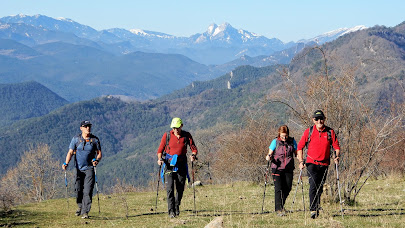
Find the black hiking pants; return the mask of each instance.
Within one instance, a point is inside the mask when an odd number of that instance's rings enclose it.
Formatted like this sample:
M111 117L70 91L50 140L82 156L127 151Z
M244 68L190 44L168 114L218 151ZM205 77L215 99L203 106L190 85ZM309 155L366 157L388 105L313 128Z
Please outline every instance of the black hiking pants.
M179 169L177 172L173 172L173 167L170 167L170 166L166 169L164 179L165 177L165 182L167 193L168 212L171 213L175 213L177 216L180 212L179 208L182 199L186 181L187 175L188 169L187 171L186 165L179 167ZM176 190L176 195L175 193Z
M293 170L285 170L281 171L276 169L272 169L272 173L274 182L275 196L275 211L279 211L284 209L284 205L289 194L292 188L293 176Z
M81 214L89 213L90 209L91 209L93 190L95 182L95 176L94 169L92 168L84 171L81 171L77 169L75 186L75 190L77 194L76 201L77 204L80 209L81 207Z
M326 180L328 170L328 166L316 165L317 164L308 163L306 164L308 175L310 188L309 188L310 210L313 211L318 211L320 207L320 199L321 195L323 192L323 186Z

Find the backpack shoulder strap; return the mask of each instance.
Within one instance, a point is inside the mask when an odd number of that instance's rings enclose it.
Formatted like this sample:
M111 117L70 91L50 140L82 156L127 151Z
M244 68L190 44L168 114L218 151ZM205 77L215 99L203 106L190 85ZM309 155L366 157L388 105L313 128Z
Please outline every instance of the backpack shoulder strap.
M294 137L288 137L287 143L291 145L295 144L293 143L294 141Z
M82 143L83 142L83 138L80 132L76 137L78 138L78 139L75 146L76 146L76 150L77 149L81 142Z
M187 147L187 144L189 144L189 138L187 137L189 133L185 131L184 138L185 138L184 141L185 146Z
M169 145L170 137L171 135L169 130L167 133L166 131L166 145L165 150L167 154L170 149Z
M332 144L331 129L331 128L326 126L328 141Z
M89 139L90 143L92 143L100 140L99 139L97 136L96 136L92 134L90 134L90 141Z
M275 137L276 143L276 147L274 151L275 152L279 146L278 137Z
M309 144L311 137L311 136L313 132L313 127L312 125L309 129L308 137L307 141L305 145L307 148L308 143Z

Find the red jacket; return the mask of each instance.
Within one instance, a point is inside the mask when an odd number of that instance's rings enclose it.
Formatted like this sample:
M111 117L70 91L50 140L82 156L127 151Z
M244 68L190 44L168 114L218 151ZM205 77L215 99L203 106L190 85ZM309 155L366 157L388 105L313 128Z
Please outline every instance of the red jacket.
M335 133L333 129L330 128L331 134L331 139L329 142L326 127L325 127L319 132L314 124L310 141L308 145L306 162L315 164L320 165L328 166L330 163L330 153L331 143L335 150L340 150L340 146ZM297 150L303 150L308 140L309 128L304 131L304 132L298 144Z
M190 133L182 130L180 134L180 138L178 140L174 133L172 129L170 132L170 139L168 144L169 146L168 150L166 150L166 152L170 154L170 155L174 155L176 154L180 156L181 155L185 156L187 152L187 147L185 143L186 138L188 139L190 148L193 153L197 154L198 152L192 137ZM165 151L166 143L167 132L165 132L161 140L160 145L157 151L158 154L163 152L164 151Z

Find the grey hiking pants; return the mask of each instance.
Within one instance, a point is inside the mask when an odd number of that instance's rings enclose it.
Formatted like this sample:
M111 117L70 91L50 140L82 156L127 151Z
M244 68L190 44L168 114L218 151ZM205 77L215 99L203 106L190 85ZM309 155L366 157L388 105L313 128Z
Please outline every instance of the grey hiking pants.
M75 190L77 194L76 201L77 204L80 209L81 207L81 214L89 213L90 209L91 209L93 190L95 182L95 175L94 170L92 167L91 169L83 171L77 170L76 177Z
M187 171L184 165L178 172L173 172L170 168L166 170L165 177L165 183L167 192L167 196L168 210L169 214L172 212L179 214L179 208L182 199L186 181L187 175ZM176 197L175 194L175 188L176 190Z

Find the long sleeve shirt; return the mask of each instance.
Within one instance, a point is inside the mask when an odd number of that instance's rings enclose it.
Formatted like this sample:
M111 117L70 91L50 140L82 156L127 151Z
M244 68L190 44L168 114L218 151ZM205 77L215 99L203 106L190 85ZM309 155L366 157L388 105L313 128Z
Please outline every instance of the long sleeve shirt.
M331 140L328 140L328 133L327 131L328 127L325 127L319 132L314 124L309 144L307 146L307 157L306 162L315 164L320 165L324 165L328 166L330 163L330 155L331 145L336 150L340 150L339 142L333 129L329 128L331 132ZM303 150L308 141L309 129L308 127L304 132L297 146L297 150Z
M181 131L180 136L180 138L177 138L174 134L173 130L172 130L168 133L170 133L170 139L168 143L168 148L166 148L166 144L167 132L164 133L161 140L160 145L157 151L157 154L161 153L165 150L167 154L174 155L176 154L180 156L185 156L187 152L187 145L188 143L189 145L192 152L192 153L197 154L198 152L197 148L193 139L190 133L186 131ZM189 140L187 144L186 145L185 139Z

